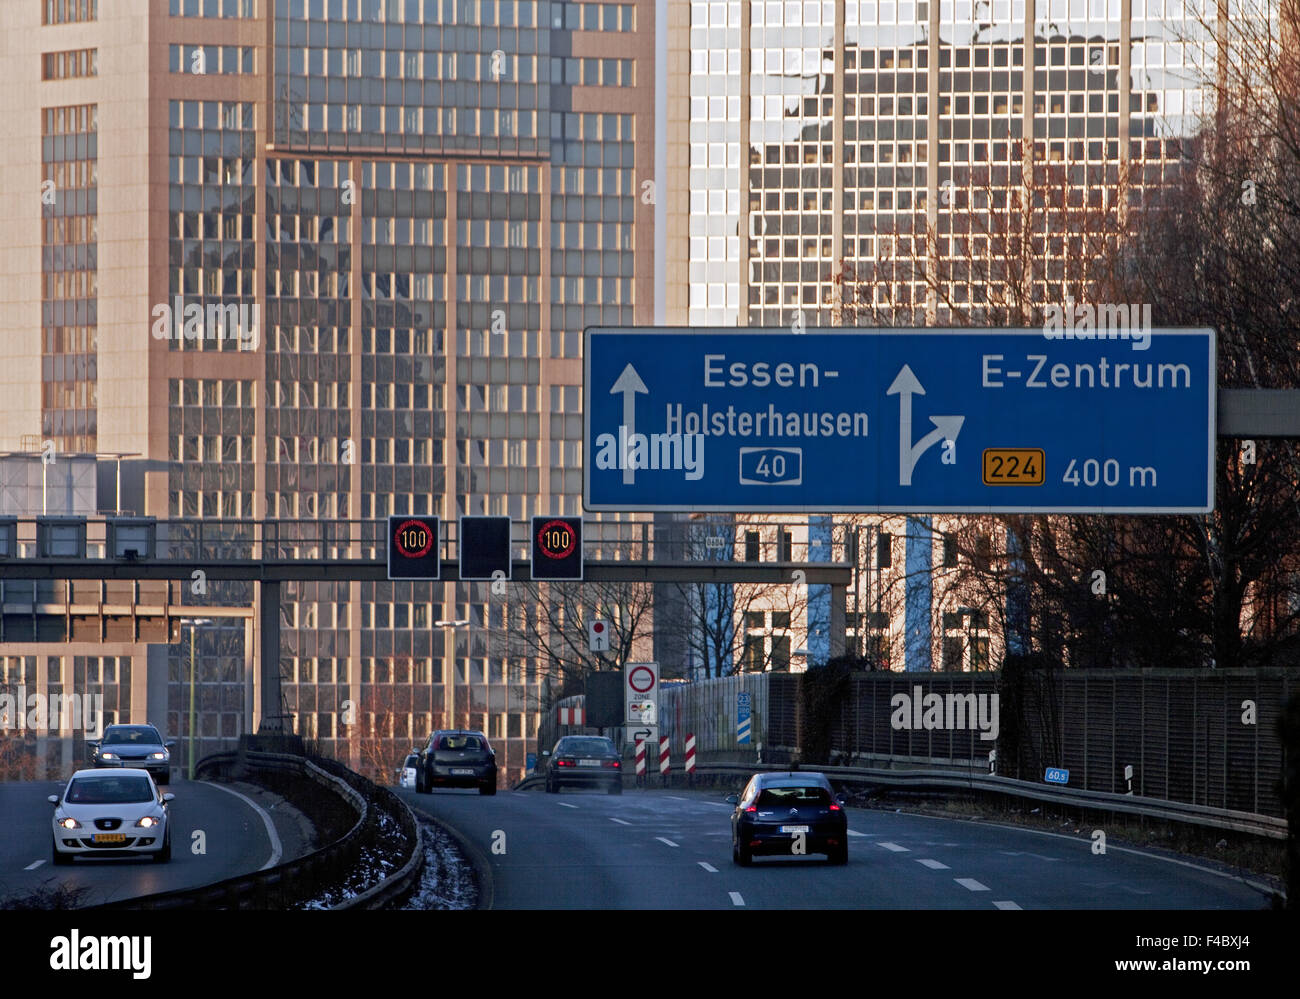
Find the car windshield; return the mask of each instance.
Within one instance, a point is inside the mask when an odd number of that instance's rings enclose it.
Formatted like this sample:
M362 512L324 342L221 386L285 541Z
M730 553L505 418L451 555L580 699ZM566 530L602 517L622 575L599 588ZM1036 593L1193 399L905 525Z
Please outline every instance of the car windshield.
M596 737L590 738L570 738L563 740L557 749L557 753L566 753L578 755L605 755L614 753L613 745L610 740Z
M99 804L140 803L154 800L154 794L148 777L140 776L115 775L76 779L70 782L65 798L66 802L76 804Z
M436 749L443 750L483 750L483 743L481 738L475 735L460 735L456 736L442 736Z
M107 745L120 744L161 744L161 739L157 730L150 726L132 726L130 727L114 728L108 731L103 740L103 744Z
M831 800L829 792L825 788L817 786L777 787L765 787L761 792L757 802L758 806L778 806L829 805Z

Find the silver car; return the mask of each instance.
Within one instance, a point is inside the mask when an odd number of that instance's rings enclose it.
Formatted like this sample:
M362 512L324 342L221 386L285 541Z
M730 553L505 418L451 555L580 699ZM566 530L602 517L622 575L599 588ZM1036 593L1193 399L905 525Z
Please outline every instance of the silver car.
M168 862L171 851L171 825L168 805L175 795L160 793L150 774L144 769L122 768L110 770L83 770L75 772L61 795L49 795L48 800L56 806L52 819L52 860L55 865L70 864L76 856L131 854L149 855L157 862Z
M86 741L92 751L91 758L92 765L97 768L139 768L147 770L159 784L169 784L170 768L170 751L175 745L175 740L164 740L156 727L148 724L122 724L109 726L104 730L103 739Z

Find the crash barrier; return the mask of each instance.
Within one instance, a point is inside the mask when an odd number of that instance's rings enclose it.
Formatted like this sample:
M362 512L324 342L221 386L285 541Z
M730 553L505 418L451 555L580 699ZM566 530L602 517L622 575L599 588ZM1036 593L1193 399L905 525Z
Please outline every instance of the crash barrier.
M806 765L797 769L824 773L832 783L921 792L952 791L1032 801L1044 805L1072 808L1095 814L1137 816L1276 839L1286 839L1288 828L1286 819L1133 795L1060 787L987 774L935 769L897 770L858 767ZM731 777L744 782L756 772L788 770L789 764L748 765L727 763L706 764L697 766L697 776Z
M425 863L419 824L403 801L386 788L379 787L333 760L239 750L213 754L198 762L195 775L200 779L222 780L239 779L276 789L307 781L314 785L335 808L342 808L352 821L344 834L323 847L294 860L267 869L202 886L117 901L88 908L101 909L259 909L284 908L319 892L321 886L340 881L359 863L361 849L376 818L373 803L397 815L407 841L416 844L400 869L367 890L333 908L377 908L417 884Z
M1067 770L1069 788L1124 794L1259 815L1283 816L1279 790L1284 756L1275 725L1289 697L1300 691L1300 678L1291 670L1262 668L1251 670L1066 670L1024 672L1017 681L1001 672L955 673L851 672L826 718L825 757L831 763L862 766L990 769L990 752L996 751L996 772L1004 778L1041 782L1048 768ZM695 734L701 759L779 763L808 758L815 723L800 695L801 674L765 674L714 679L662 688L658 712L659 732L680 746L687 732ZM751 746L736 742L740 692L748 692L754 724ZM943 704L932 713L927 697L936 693Z

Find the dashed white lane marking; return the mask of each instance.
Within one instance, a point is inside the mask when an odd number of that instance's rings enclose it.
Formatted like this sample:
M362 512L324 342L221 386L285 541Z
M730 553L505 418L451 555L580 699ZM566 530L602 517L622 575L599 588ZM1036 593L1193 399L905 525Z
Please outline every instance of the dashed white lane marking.
M712 873L718 873L718 870L707 862L700 861L696 862L706 871Z
M910 850L895 843L886 841L878 843L877 845L892 852L910 852Z
M998 851L1004 855L1013 857L1024 856L1029 856L1047 862L1058 862L1060 858L1042 855L1034 853L1019 851Z
M943 870L950 869L948 865L933 859L918 859L917 862L933 870Z
M615 817L610 817L611 821L620 824L627 826L631 826L631 823L625 820Z
M743 898L739 892L732 891L728 893L734 906L744 906L745 904Z
M39 860L35 861L24 868L25 871L31 871L45 863L44 858Z
M563 807L567 807L575 809L579 807L571 803L561 802L556 802Z
M665 795L665 797L671 800L684 801L682 802L689 801L690 799L678 796L670 795Z
M674 848L678 847L678 844L671 840L665 837L655 837L655 839L669 846Z
M876 835L874 834L867 834L852 830L848 830L847 834L851 837L868 837Z
M996 901L992 904L999 910L1021 910L1021 907L1013 901Z
M986 886L974 879L970 878L954 878L956 882L971 891L987 891L991 890Z

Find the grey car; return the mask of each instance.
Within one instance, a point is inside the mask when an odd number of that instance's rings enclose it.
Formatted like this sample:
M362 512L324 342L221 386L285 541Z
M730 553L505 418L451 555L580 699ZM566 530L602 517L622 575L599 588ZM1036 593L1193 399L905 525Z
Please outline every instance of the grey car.
M133 768L144 769L160 784L168 784L170 772L170 750L176 745L174 740L164 741L157 728L149 724L121 724L108 726L100 740L87 740L87 745L92 748L91 763L94 768Z
M551 751L543 754L547 758L545 786L547 793L556 793L564 786L593 786L604 787L608 794L622 794L622 773L620 756L612 740L606 737L570 735L560 738Z

